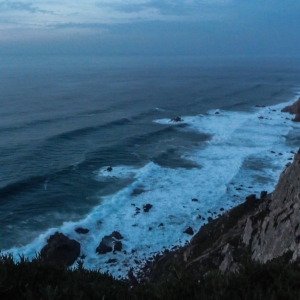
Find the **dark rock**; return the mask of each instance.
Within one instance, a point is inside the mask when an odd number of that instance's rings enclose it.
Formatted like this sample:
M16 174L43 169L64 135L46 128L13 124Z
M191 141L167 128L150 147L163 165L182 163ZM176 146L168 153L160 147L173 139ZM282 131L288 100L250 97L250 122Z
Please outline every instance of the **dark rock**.
M106 171L110 172L114 169L112 167L108 167L106 170Z
M218 111L215 112L216 116L217 115L221 113Z
M220 211L224 211L224 208L220 208Z
M247 196L246 197L246 201L251 201L256 200L256 195L255 194L251 194Z
M268 191L261 191L260 195L260 199L265 199L266 198L268 193L266 192Z
M173 118L170 120L173 122L181 122L184 120L180 117L178 116Z
M154 206L150 204L145 204L147 205L143 205L143 208L144 212L149 212L149 210Z
M122 249L122 242L120 241L115 241L114 244L114 251L121 251Z
M117 231L113 231L109 236L114 238L118 240L123 239L123 236Z
M104 263L110 264L118 262L117 261L117 259L113 258L115 259L110 259Z
M72 240L67 237L61 233L56 232L55 234L50 236L47 241L47 244L42 248L41 252L41 256L42 260L49 262L55 262L64 264L70 267L74 263L80 254L80 247L81 249L80 243L72 239Z
M194 198L191 200L194 202L198 202L198 199Z
M287 112L291 114L295 114L300 113L300 97L298 100L291 105L289 106L284 107L281 111L282 112Z
M190 227L189 227L182 233L190 234L188 235L193 235L194 233L193 229Z
M76 228L75 231L79 234L86 234L90 231L88 229L82 228Z
M130 285L134 287L138 285L138 282L134 274L133 273L133 269L131 268L128 273L127 275L129 280Z
M112 251L113 250L114 240L112 237L106 236L101 240L101 241L99 245L96 249L96 252L99 254L105 254Z
M163 222L162 224L161 222L158 227L160 227L164 226Z

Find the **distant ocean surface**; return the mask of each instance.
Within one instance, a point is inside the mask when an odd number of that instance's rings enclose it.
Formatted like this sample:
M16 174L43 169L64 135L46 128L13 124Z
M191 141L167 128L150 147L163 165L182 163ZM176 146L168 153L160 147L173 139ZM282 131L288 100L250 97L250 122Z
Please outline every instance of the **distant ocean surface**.
M280 112L281 108L297 99L300 93L300 60L295 58L245 59L220 59L191 57L114 57L80 56L76 57L52 56L0 57L0 248L4 253L23 254L30 258L40 251L49 236L58 230L81 243L81 254L85 256L84 266L110 272L115 276L123 276L130 267L160 250L184 243L192 237L182 232L190 225L196 232L211 215L217 216L222 208L227 209L242 202L248 194L255 193L258 197L261 190L272 191L282 171L300 145L299 124L291 121L292 116ZM94 252L103 237L115 230L124 235L122 252L100 255ZM78 234L74 231L79 227L90 229L89 234ZM142 211L145 204L153 205L149 212ZM110 265L105 262L114 257L118 261ZM183 122L169 121L179 115Z

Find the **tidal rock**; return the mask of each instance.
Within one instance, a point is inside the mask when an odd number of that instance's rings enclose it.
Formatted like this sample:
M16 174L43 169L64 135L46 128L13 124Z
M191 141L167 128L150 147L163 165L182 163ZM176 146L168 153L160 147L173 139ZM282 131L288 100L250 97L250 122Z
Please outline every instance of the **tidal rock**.
M192 201L193 202L198 202L198 199L197 198L193 198Z
M265 199L266 198L268 193L266 192L268 191L261 191L260 195L260 199Z
M181 122L184 120L180 117L178 116L173 118L170 120L173 122Z
M76 228L75 231L79 234L86 234L90 231L89 230L84 228L78 227L80 228Z
M96 249L96 252L99 254L105 254L112 251L113 249L114 243L114 239L108 236L104 236L106 237L103 237L99 245Z
M114 244L114 251L121 251L122 249L122 242L120 241L115 241Z
M150 204L145 204L147 205L143 205L143 208L144 212L149 212L149 210L154 206Z
M117 231L113 231L109 236L114 238L118 240L123 239L123 236Z
M70 239L63 234L56 232L55 234L50 236L47 241L47 244L42 248L41 253L42 261L61 263L70 266L74 263L80 254L80 247L81 249L80 243L75 240Z
M123 239L123 237L118 231L114 231L109 235L103 237L99 245L96 249L96 252L99 254L105 254L114 250L115 251L121 251L122 249L122 242L118 240Z
M189 227L182 233L190 234L188 235L193 235L194 233L193 229L190 227Z
M114 169L112 167L108 167L106 170L106 171L110 172Z

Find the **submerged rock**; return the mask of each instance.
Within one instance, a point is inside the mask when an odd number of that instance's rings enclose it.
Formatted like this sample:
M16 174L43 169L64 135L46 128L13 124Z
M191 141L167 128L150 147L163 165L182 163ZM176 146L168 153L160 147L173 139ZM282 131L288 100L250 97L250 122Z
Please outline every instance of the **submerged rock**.
M80 243L75 240L70 239L63 234L58 232L54 233L56 234L50 236L47 241L47 244L42 248L41 252L41 256L43 261L51 262L62 263L70 267L76 260L80 254L80 247L81 249Z
M86 234L90 231L89 230L84 228L78 227L80 228L76 228L75 231L79 234Z
M181 122L184 120L180 117L178 116L173 118L170 120L173 122Z

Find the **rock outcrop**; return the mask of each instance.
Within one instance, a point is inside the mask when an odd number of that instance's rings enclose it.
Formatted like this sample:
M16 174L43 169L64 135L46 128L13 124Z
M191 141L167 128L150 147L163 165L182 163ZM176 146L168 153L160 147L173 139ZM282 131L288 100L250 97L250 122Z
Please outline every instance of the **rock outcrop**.
M47 241L47 244L42 248L41 253L42 260L48 262L52 262L61 263L70 266L75 262L78 257L80 253L80 247L81 249L80 243L65 236L64 234L56 232L53 236L52 234Z
M295 119L294 117L293 121L298 122L300 122L300 97L296 102L289 106L287 106L281 110L283 112L287 112L291 114L294 114L295 115Z
M105 236L103 237L99 245L96 249L96 253L101 254L105 254L112 251L121 251L122 249L122 242L118 240L124 239L123 238L123 236L117 231L115 231L110 234L111 235Z
M174 262L188 272L203 274L212 270L219 270L224 273L237 271L248 256L263 263L286 254L293 261L300 260L300 149L295 155L293 162L287 166L280 176L278 183L273 193L269 194L265 191L260 194L261 198L257 200L256 195L249 195L245 202L224 213L218 218L202 226L187 245L178 249L164 253L140 273L141 278L147 278L147 280L154 281L164 275L170 262Z

